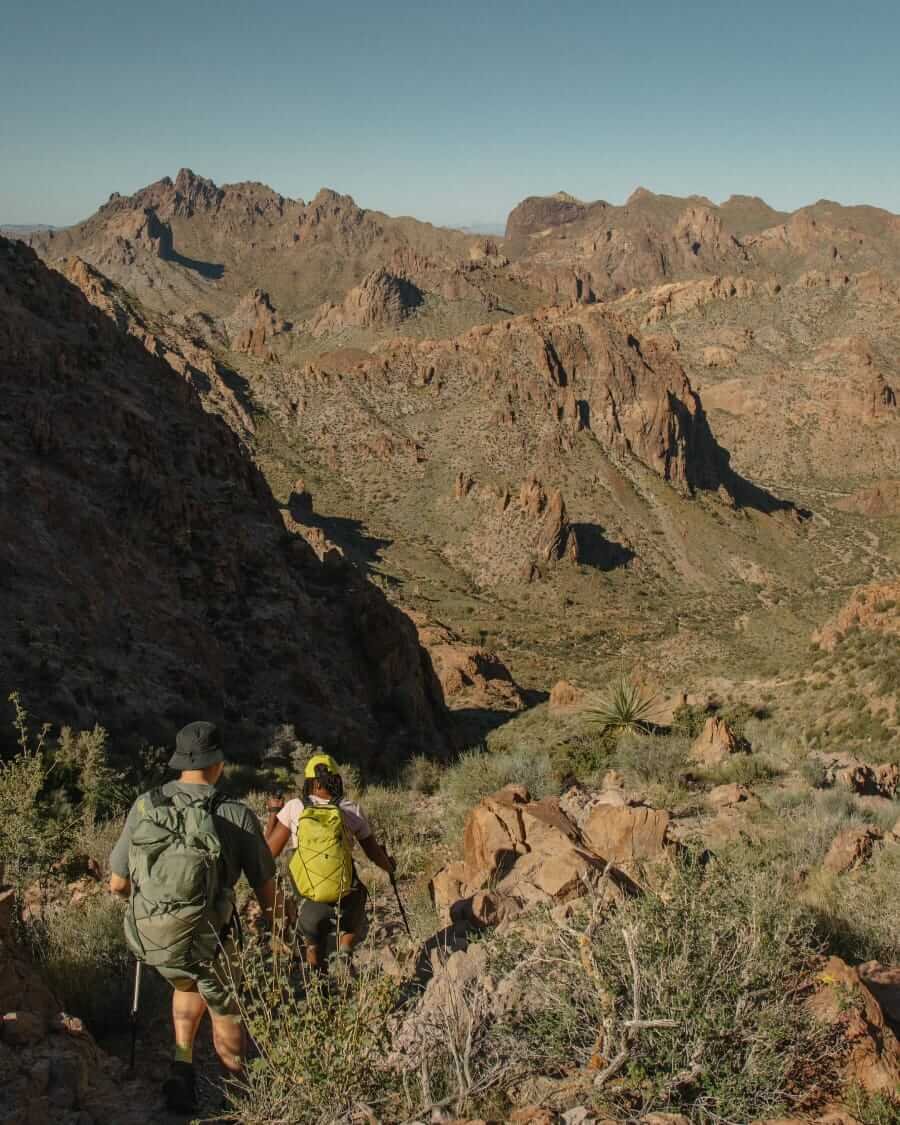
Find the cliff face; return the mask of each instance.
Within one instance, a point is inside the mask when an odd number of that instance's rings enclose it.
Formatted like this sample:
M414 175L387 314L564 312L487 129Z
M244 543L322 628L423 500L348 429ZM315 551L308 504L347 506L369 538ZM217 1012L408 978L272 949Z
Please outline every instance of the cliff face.
M51 721L87 725L99 720L120 736L168 741L179 724L202 715L225 720L238 751L278 722L292 722L304 737L370 758L442 743L443 700L429 660L418 644L413 626L350 566L327 570L304 540L290 534L265 481L228 424L203 410L192 383L92 306L76 286L43 266L24 245L0 239L0 623L5 642L0 653L0 691L21 690L34 714Z

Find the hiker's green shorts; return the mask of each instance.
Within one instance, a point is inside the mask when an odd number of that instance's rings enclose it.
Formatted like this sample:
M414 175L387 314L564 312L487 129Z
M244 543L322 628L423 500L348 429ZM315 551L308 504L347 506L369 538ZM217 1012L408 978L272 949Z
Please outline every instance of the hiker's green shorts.
M211 1013L218 1018L241 1020L237 994L241 981L241 968L234 941L229 938L225 942L211 965L205 966L195 974L187 975L184 969L172 969L158 966L157 971L179 992L198 992L206 1002Z
M361 934L365 920L365 910L368 897L367 889L362 883L357 881L349 892L337 903L323 903L315 902L298 894L299 903L297 925L299 932L307 943L319 945L328 935L333 927L336 934Z

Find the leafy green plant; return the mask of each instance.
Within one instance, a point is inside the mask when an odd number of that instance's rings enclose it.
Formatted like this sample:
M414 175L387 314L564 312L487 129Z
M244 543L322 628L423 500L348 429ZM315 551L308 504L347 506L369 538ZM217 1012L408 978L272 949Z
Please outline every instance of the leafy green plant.
M361 1101L380 1119L392 1119L391 1113L378 1112L395 1095L395 1083L382 1063L390 1050L390 1017L397 1000L397 984L373 968L363 968L354 979L346 974L323 980L303 974L277 952L268 956L258 947L250 946L242 955L243 986L241 992L242 1014L257 1053L243 1078L232 1086L231 1120L247 1125L267 1125L274 1120L289 1125L327 1125L342 1119Z
M45 872L58 853L53 824L47 822L40 809L40 799L47 777L47 769L44 758L44 745L50 728L46 724L35 734L29 728L29 716L16 692L8 697L14 708L14 725L20 751L10 760L0 764L0 862L6 871L6 879L16 885Z
M585 710L585 717L588 724L605 732L627 732L649 733L653 725L652 720L657 701L655 696L647 696L640 687L623 678L616 683L607 697L595 705Z

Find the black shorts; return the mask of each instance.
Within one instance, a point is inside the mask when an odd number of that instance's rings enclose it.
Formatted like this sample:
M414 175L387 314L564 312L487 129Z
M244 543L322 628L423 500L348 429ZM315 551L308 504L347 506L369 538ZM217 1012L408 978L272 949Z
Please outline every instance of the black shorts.
M297 927L304 940L310 944L318 945L324 941L332 930L338 936L342 934L354 934L359 936L363 928L368 894L366 886L357 880L347 894L336 903L322 903L311 900L297 894L299 905L297 919Z

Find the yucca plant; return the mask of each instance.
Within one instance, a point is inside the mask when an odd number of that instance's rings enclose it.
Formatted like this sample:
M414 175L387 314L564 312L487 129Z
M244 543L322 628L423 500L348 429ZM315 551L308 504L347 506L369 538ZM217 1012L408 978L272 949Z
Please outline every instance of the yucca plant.
M652 725L652 717L656 704L656 696L645 695L641 688L623 677L611 687L610 695L585 711L589 724L600 729L601 733L617 733L626 732L649 733Z

